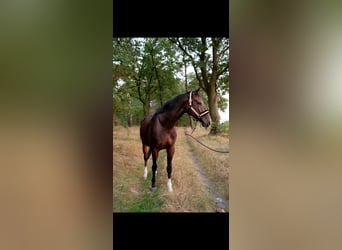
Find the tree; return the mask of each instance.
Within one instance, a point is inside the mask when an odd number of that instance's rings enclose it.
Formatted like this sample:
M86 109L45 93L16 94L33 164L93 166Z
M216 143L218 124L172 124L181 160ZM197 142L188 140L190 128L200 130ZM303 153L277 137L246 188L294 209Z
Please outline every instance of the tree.
M114 81L113 90L113 103L115 100L118 106L114 106L114 111L121 107L120 113L122 110L130 111L136 107L134 105L137 99L141 104L137 108L142 109L143 116L150 113L151 103L157 103L159 107L172 97L180 92L180 79L177 78L177 74L181 69L182 65L176 53L176 47L166 38L113 38L113 77Z
M183 53L186 56L193 67L199 87L204 90L207 95L209 109L212 120L211 133L215 135L218 131L218 127L220 123L219 104L224 105L223 99L226 100L221 96L228 91L229 79L229 42L228 38L221 37L217 38L208 38L202 37L200 38L169 38L169 40L177 46Z

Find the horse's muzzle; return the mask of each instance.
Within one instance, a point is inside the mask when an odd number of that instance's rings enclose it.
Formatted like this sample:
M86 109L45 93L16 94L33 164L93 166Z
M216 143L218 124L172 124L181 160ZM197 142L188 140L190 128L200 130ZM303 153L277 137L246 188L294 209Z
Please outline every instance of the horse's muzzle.
M205 120L205 122L202 118L201 123L203 127L208 127L210 124L210 120Z

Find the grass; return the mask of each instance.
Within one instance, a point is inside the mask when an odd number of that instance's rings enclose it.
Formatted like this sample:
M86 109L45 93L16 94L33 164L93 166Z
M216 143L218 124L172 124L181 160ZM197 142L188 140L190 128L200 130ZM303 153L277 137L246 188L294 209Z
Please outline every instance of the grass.
M151 167L152 163L151 156L148 162L148 178L144 181L143 176L144 165L142 149L138 127L125 128L123 127L113 127L113 212L211 212L215 211L215 202L207 189L203 180L199 175L193 159L195 157L201 165L208 165L206 171L210 170L208 176L219 185L221 190L226 193L228 179L223 177L224 181L219 178L223 173L221 168L229 169L228 165L224 162L228 159L213 153L204 152L202 146L197 143L188 142L183 128L177 128L178 137L176 144L176 151L173 160L172 182L174 191L171 193L167 192L166 154L165 150L160 151L158 161L158 173L156 177L156 181L157 191L151 191ZM202 131L201 137L206 141L210 140L222 145L221 137L206 137ZM197 128L195 134L201 131Z
M128 208L127 212L159 212L164 202L162 198L161 200L160 193L160 189L159 191L151 192L145 192Z
M217 190L220 193L225 197L225 199L229 200L229 171L230 167L229 160L229 154L225 153L218 153L210 150L200 145L194 140L191 138L189 138L189 143L191 147L194 151L196 155L197 159L203 170L207 178L211 181L216 184ZM227 151L229 147L229 139L227 135L209 135L207 131L203 129L196 129L192 135L206 145L212 148L217 149L224 151Z

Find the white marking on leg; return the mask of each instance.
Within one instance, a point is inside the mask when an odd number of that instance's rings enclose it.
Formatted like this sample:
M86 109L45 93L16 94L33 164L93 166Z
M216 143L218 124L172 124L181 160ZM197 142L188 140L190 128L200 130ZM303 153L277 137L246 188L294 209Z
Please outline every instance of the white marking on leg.
M172 178L168 179L167 185L169 193L170 192L172 192L173 191L171 179Z
M144 179L148 179L147 178L148 171L146 165L144 168Z

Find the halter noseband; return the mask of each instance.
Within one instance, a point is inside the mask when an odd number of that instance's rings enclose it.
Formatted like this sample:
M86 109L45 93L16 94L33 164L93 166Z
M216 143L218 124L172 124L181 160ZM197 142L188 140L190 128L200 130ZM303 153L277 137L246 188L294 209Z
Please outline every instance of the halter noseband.
M200 113L197 112L192 106L192 90L189 95L189 103L190 109L194 112L198 119L199 119L203 116L209 113L209 110L206 110Z

